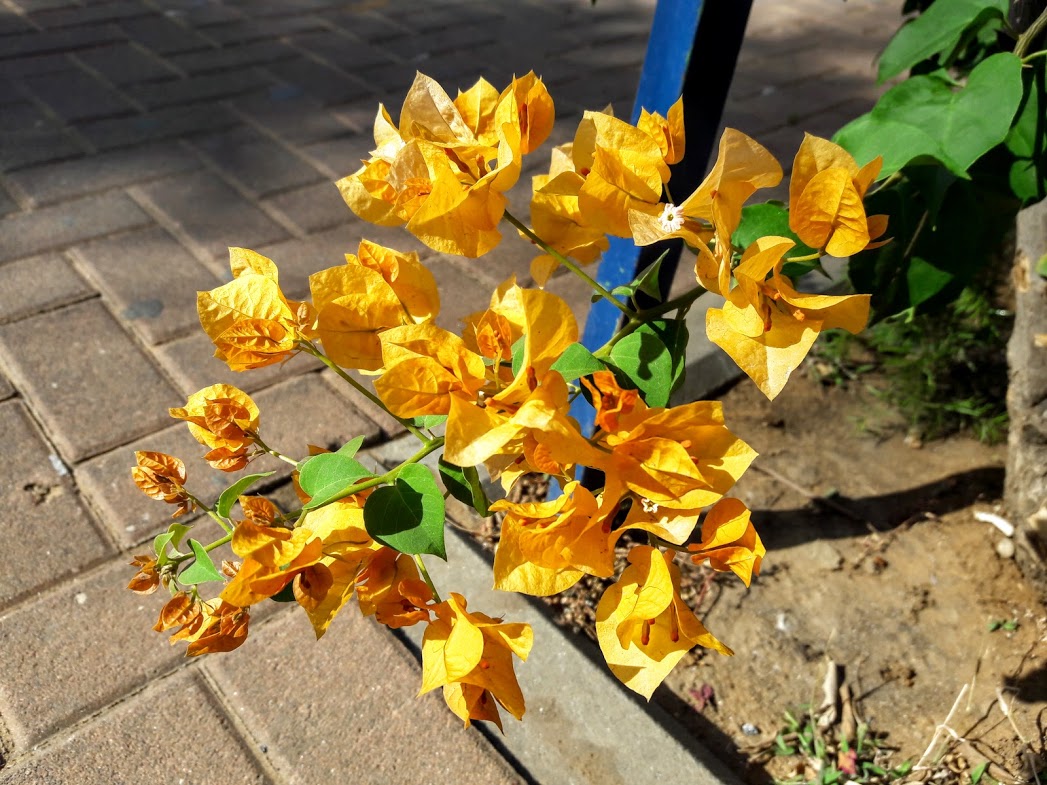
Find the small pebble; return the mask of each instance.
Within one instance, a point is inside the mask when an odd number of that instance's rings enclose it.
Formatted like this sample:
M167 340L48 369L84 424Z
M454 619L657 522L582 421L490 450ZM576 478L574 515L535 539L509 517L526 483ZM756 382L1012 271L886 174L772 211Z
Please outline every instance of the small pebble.
M74 601L79 605L83 605L87 603L88 597L86 593L83 592L79 592L74 595Z
M1014 557L1015 553L1015 547L1013 541L1010 539L1001 539L996 545L996 551L999 556L1004 559L1009 559Z
M760 733L758 727L750 723L744 723L741 727L743 734L747 736L754 736Z

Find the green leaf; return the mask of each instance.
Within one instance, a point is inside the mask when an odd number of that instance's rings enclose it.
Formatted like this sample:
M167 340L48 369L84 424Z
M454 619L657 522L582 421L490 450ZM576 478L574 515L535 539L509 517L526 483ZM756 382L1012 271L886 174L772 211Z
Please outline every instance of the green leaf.
M454 498L474 508L481 517L488 517L490 503L480 481L476 466L460 467L450 463L441 458L438 465L441 478L445 487Z
M1047 253L1036 262L1035 271L1040 277L1047 278Z
M233 506L244 491L261 479L268 477L274 474L274 470L269 472L248 475L240 479L224 490L217 501L215 511L220 517L228 518Z
M214 565L208 553L201 544L193 539L189 539L189 545L195 557L195 561L178 575L178 581L184 585L194 585L202 583L220 581L224 580Z
M583 376L587 376L597 371L605 370L606 366L599 360L581 343L573 343L566 348L561 356L550 366L551 370L558 371L568 383Z
M910 304L914 306L927 301L947 286L954 279L952 274L936 267L925 259L918 257L913 257L910 261L907 272L907 283L909 292Z
M443 496L430 470L421 464L407 464L401 469L392 485L377 488L368 498L364 507L364 520L367 531L374 540L405 554L432 554L446 560L444 537L444 522L445 506Z
M364 436L357 436L346 443L335 452L338 454L351 458L355 456L364 442Z
M447 415L423 415L407 420L415 427L428 429L436 427L444 423L447 419Z
M685 352L687 341L687 328L682 320L657 320L645 324L616 343L610 352L610 361L616 369L619 383L626 387L638 389L648 405L652 407L666 407L672 393L682 381L685 364Z
M1043 104L1043 93L1047 88L1047 58L1039 58L1023 69L1024 94L1022 103L1005 142L1008 149L1018 160L1012 163L1009 175L1009 183L1016 196L1026 203L1036 201L1047 195L1047 123L1042 122L1043 114L1047 109Z
M989 761L985 761L972 769L969 776L971 785L978 785L982 777L985 773L989 764Z
M289 581L280 591L270 597L270 599L276 602L283 603L295 602L297 601L293 591L293 581Z
M817 250L805 244L789 227L789 211L783 202L772 200L762 204L756 204L743 207L739 226L732 236L731 241L735 247L743 250L761 237L778 236L793 240L797 245L789 251L789 256L799 257L814 254ZM820 260L815 259L807 262L786 262L782 270L783 274L794 279L800 277L813 269L821 269Z
M939 161L959 177L968 178L967 170L979 158L1006 138L1022 97L1021 60L1007 52L991 56L973 69L964 88L956 92L947 82L932 76L912 77L894 87L881 97L871 112L858 118L837 132L833 140L844 147L860 162L869 161L877 155L883 155L884 161L880 179L895 173L908 163L927 156Z
M182 540L191 529L191 525L176 523L172 523L167 531L155 537L153 543L154 552L157 557L157 566L161 567L170 562L172 558L183 555L178 550ZM168 552L168 546L174 549L173 553Z
M935 0L924 13L901 28L888 44L879 59L878 79L881 83L935 55L944 55L943 59L948 60L961 43L967 31L979 28L991 20L1004 18L1008 7L1007 0Z
M522 366L525 344L525 335L516 341L511 347L512 361L512 371L515 378L520 372Z
M369 470L353 458L339 453L323 453L310 458L300 464L299 477L299 484L303 491L311 497L310 501L303 506L303 510L313 509L345 496L346 490L363 479L375 476Z

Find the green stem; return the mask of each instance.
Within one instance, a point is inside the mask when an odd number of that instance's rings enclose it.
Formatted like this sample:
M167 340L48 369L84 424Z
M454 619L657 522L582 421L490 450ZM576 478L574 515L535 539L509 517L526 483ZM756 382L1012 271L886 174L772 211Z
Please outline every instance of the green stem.
M659 316L663 315L678 308L685 308L690 306L699 297L708 290L701 286L696 286L695 288L681 295L647 309L641 310L637 315L637 320L644 321Z
M202 509L228 533L231 533L233 529L223 518L216 513L212 507L204 504L187 490L183 488L183 491L188 499L194 503L198 508Z
M389 413L401 425L422 442L427 442L428 438L423 434L421 430L411 424L404 419L392 414L378 397L367 389L343 369L331 360L317 347L308 341L303 340L298 343L304 351L316 357L361 394L381 409Z
M1040 50L1022 58L1022 64L1025 65L1029 64L1033 60L1042 57L1047 56L1047 49L1043 50Z
M254 442L262 451L286 462L297 468L298 462L268 446L260 437L257 433L248 432L248 435L252 438Z
M415 554L413 558L425 582L432 593L434 600L438 603L442 602L440 595L435 586L420 555Z
M588 275L575 263L568 258L551 247L529 228L507 211L504 214L505 219L530 239L544 251L589 285L594 291L617 308L630 319L633 315L633 311L621 301L615 297L604 287Z
M225 536L203 547L204 552L210 552L230 542L233 536L231 529ZM180 564L187 559L194 558L194 554L191 552L171 559L169 563L176 564Z
M1024 58L1026 51L1033 42L1047 27L1047 8L1045 8L1033 23L1019 37L1014 50L1014 54L1020 58Z
M806 255L794 257L787 257L783 259L783 262L803 262L816 260L821 258L821 252L814 252L814 253Z

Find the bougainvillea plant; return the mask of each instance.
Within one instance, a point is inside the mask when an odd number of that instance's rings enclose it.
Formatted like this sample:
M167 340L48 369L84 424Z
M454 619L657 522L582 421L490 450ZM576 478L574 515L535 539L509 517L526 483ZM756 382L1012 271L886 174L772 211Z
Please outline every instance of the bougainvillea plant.
M579 326L566 302L546 291L506 281L493 292L487 309L467 316L459 334L434 325L441 301L433 276L416 256L364 241L342 263L310 275L310 301L285 298L275 262L243 247L229 249L233 281L198 296L199 317L221 360L245 373L306 352L395 418L418 442L416 454L389 471L374 473L356 458L360 437L331 452L292 457L264 441L265 420L247 393L222 383L200 390L170 414L186 422L213 470L240 471L262 454L291 462L299 505L290 511L247 491L267 474L250 474L236 481L210 506L191 493L181 459L139 451L133 479L148 496L175 506L175 516L201 508L221 530L211 542L204 523L171 525L133 565L138 569L128 588L146 594L162 585L171 593L155 626L194 655L233 650L246 641L252 607L270 598L295 600L321 637L347 603L391 628L424 623L421 693L441 687L449 708L465 721L500 721L499 705L519 720L526 705L514 671L514 657L526 659L533 643L531 628L475 611L459 593L442 594L429 577L422 557L444 557L445 497L450 493L483 514L502 513L501 534L494 560L494 587L541 597L561 592L587 574L615 580L598 603L596 629L609 668L626 686L647 697L694 645L731 653L681 599L678 560L688 558L734 574L748 586L766 553L743 502L726 496L757 454L726 427L721 402L668 403L682 376L686 310L706 290L723 295L723 305L708 312L707 333L773 399L825 328L863 329L868 317L869 296L801 294L785 272L807 269L824 252L843 256L871 247L886 228L882 217L867 217L862 202L880 168L879 158L862 166L830 141L807 135L795 158L787 232L738 241L743 205L759 189L778 185L783 169L767 150L737 130L725 131L713 169L700 187L677 204L667 201L670 169L685 153L682 104L630 124L605 112L584 112L572 143L552 149L550 173L535 177L529 224L507 211L506 193L519 179L522 159L541 145L553 129L554 102L533 72L499 91L483 79L453 99L433 80L418 74L395 122L383 106L377 112L372 156L337 185L353 213L377 225L401 226L436 251L480 258L500 245L505 227L538 247L531 273L540 285L562 264L623 312L622 327L606 345L591 351L579 343ZM612 294L583 272L608 245L607 235L632 238L640 245L680 236L696 255L694 289L640 310L636 292L654 293L652 270ZM558 480L563 494L540 503L488 502L479 468L508 490L526 473L543 473ZM584 434L568 410L579 394L595 407L595 431ZM604 486L590 489L578 481L583 467L601 472ZM235 558L216 566L209 554L229 543ZM628 543L627 564L617 564L615 546ZM442 451L435 473L422 459ZM348 370L372 377L372 390Z

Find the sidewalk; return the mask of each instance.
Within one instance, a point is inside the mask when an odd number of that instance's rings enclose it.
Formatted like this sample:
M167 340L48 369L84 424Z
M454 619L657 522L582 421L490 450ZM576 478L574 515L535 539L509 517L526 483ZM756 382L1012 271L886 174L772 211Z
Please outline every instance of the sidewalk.
M380 100L395 114L416 69L433 76L451 91L483 76L497 86L532 68L544 77L556 103L560 138L569 138L582 109L614 105L619 115L629 115L655 0L397 0L0 0L0 435L0 785L145 782L214 785L342 782L387 783L615 782L631 779L609 751L579 739L580 724L604 722L634 751L635 730L614 720L643 714L640 706L608 682L600 709L563 702L536 742L515 747L516 727L497 749L482 733L464 732L437 694L415 699L420 667L405 642L348 608L318 644L301 613L269 603L252 621L251 641L234 653L190 661L151 629L161 601L123 590L133 571L126 563L168 525L167 510L138 492L128 479L135 449L159 450L186 458L193 491L213 498L228 480L193 460L201 448L165 413L201 387L224 380L244 388L259 402L267 440L295 455L309 443L336 446L362 433L377 454L398 434L395 425L306 358L247 374L232 374L218 360L196 320L195 293L228 279L227 245L246 245L276 260L288 297L307 296L307 276L354 252L361 237L422 253L444 293L443 327L486 304L492 288L513 273L525 281L533 248L509 235L492 257L474 261L434 254L403 232L364 225L350 213L330 182L352 171L373 146L369 128ZM804 130L827 136L875 101L872 58L898 24L897 0L756 0L723 123L756 136L788 167ZM564 689L555 672L529 662L519 670L532 713ZM556 659L597 671L562 634L551 630L535 643ZM541 740L560 734L560 758L587 762L550 778ZM589 299L570 278L551 284L583 317ZM678 782L714 782L719 774L691 757ZM682 750L655 712L653 743ZM512 200L523 215L529 197L525 175ZM547 166L547 153L529 159L526 176ZM277 469L286 481L287 465L256 463L250 471ZM654 751L646 743L637 763L653 766Z

